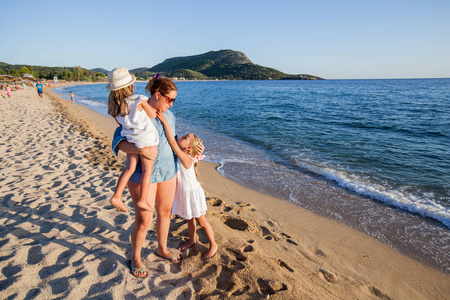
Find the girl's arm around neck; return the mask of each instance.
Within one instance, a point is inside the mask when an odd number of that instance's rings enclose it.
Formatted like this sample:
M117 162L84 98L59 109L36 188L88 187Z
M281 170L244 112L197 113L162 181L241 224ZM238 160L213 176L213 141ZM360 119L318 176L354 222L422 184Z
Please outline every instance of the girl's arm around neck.
M160 120L164 127L167 139L172 149L180 160L181 160L182 164L186 169L190 168L192 164L192 160L187 153L186 153L179 147L175 138L164 115L162 111L157 111L156 113L159 120Z
M143 108L149 118L154 119L155 119L157 115L156 114L156 109L153 108L148 102L149 101L142 101L139 105Z

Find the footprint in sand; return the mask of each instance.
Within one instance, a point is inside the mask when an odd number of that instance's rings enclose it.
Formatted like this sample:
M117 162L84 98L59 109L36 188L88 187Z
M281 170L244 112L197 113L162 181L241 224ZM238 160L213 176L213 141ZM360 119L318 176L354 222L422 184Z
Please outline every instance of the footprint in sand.
M114 219L114 223L117 227L117 225L121 225L125 224L128 220L128 215L122 214L117 216Z
M37 264L43 260L44 259L44 255L42 255L41 251L42 247L40 245L36 245L38 246L31 247L28 252L28 256L27 263L31 265Z
M227 248L226 250L232 253L238 261L247 261L247 256L239 250L230 248Z
M248 245L244 247L243 251L246 252L254 252L255 250L255 249L252 245Z
M287 263L279 259L272 259L276 264L282 267L291 272L294 272L294 269L290 267Z
M35 288L30 290L29 290L26 296L25 295L25 299L34 299L41 293L41 289L39 288Z
M224 202L221 199L213 197L207 197L206 201L208 202L206 203L212 206L219 206L223 205Z
M291 239L291 236L283 232L279 233L268 228L264 226L261 226L264 238L267 240L272 240L277 241L281 239L282 239L288 243L293 245L298 246L298 243L297 243ZM272 227L274 227L275 226L273 222L269 221L266 222Z
M68 250L63 252L58 256L57 261L56 263L59 264L64 264L62 263L68 264L68 262L72 256L73 257L76 253L77 251L74 249L70 249Z
M245 220L238 218L227 216L228 217L223 217L222 220L224 223L226 225L231 228L235 230L242 231L246 231L249 227L249 225Z
M234 260L232 261L231 261L230 265L234 271L237 271L242 270L246 268L246 265L238 261Z
M250 290L250 286L248 285L245 286L232 293L232 296L241 296L245 294Z
M0 240L0 249L9 242L10 239L8 238L3 239L5 240Z
M329 271L322 269L320 269L319 272L320 277L325 280L331 283L336 283L337 281L337 276L333 273Z
M298 246L298 244L294 241L291 239L291 236L285 233L281 233L279 234L283 237L281 238L284 238L286 242L293 245Z
M65 277L63 278L58 278L49 282L48 284L49 284L52 290L52 294L55 295L62 293L68 290L69 286L69 279Z
M39 271L39 277L42 279L44 279L57 273L64 269L66 266L67 265L60 264L59 265L55 265L44 267Z
M374 287L370 287L369 289L372 294L381 299L386 300L390 300L391 298L379 290L378 288Z
M244 202L236 202L236 204L237 204L239 208L252 211L255 211L255 209L253 208L251 204Z
M233 206L229 205L225 205L224 210L224 212L229 212L233 210L235 208Z
M262 230L263 236L266 240L273 240L277 241L280 239L274 235L271 230L264 226L260 226L261 230Z
M328 257L327 256L321 249L317 249L315 252L316 255L324 257Z
M1 270L2 274L6 277L12 277L17 274L22 270L22 267L18 266L15 266L10 263Z
M278 281L272 280L265 280L261 278L260 277L257 281L257 282L259 286L261 293L265 295L273 295L278 292L281 291L286 290L288 289L287 285Z
M225 266L223 266L221 271L217 279L217 283L216 288L219 290L230 292L234 289L236 285L239 285L240 281L235 274L235 272L232 268Z
M0 291L7 289L11 285L16 282L16 280L21 276L13 276L19 273L22 269L22 268L18 266L13 266L10 262L7 266L2 269L2 273L6 279L2 280L0 280Z
M114 272L117 268L117 262L111 259L104 259L98 266L97 271L99 276L101 276L101 277L109 275Z

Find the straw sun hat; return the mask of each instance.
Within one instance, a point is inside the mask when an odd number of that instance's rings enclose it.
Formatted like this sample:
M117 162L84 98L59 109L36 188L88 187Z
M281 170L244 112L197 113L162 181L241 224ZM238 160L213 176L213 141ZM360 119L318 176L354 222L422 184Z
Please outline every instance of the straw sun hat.
M115 68L115 69L108 73L107 78L108 80L108 84L106 85L106 89L110 91L114 91L128 86L134 83L136 79L135 76L130 74L128 70L128 69L120 67L119 68Z

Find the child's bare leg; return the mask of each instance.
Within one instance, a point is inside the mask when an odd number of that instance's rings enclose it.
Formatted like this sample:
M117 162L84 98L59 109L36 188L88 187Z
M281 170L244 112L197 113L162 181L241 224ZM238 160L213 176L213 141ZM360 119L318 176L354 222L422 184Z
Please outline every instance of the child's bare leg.
M123 212L127 212L127 209L122 200L122 195L125 188L131 176L136 169L137 164L139 160L139 156L132 154L127 154L127 164L124 170L120 176L118 180L117 186L115 192L113 196L110 200L110 202L118 211Z
M142 209L148 211L153 211L152 207L147 201L151 180L151 176L153 169L154 160L150 160L142 156L141 155L142 168L142 172L140 184L141 189L141 193L139 201L137 202L137 206L138 206Z
M208 251L203 255L203 258L212 258L216 253L218 249L218 247L215 241L213 229L209 222L207 220L205 215L203 215L196 219L201 227L202 227L206 234L208 238L210 243L210 247Z
M178 250L182 252L183 251L186 249L190 248L194 245L196 244L196 223L195 218L193 218L187 221L188 225L189 238L188 242L178 247Z

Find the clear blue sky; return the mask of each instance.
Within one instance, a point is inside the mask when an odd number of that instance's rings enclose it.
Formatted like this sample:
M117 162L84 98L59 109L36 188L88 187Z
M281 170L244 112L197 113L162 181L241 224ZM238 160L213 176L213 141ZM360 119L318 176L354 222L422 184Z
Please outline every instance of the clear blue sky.
M100 67L110 70L119 66L130 68L151 67L170 57L195 55L213 50L230 49L244 52L254 63L273 68L291 74L307 73L330 79L450 77L450 0L408 1L398 0L358 1L337 0L315 1L248 1L244 0L168 1L96 1L45 1L33 0L11 1L0 0L2 32L0 39L0 61L12 64L22 64L52 66L79 66L90 69Z

